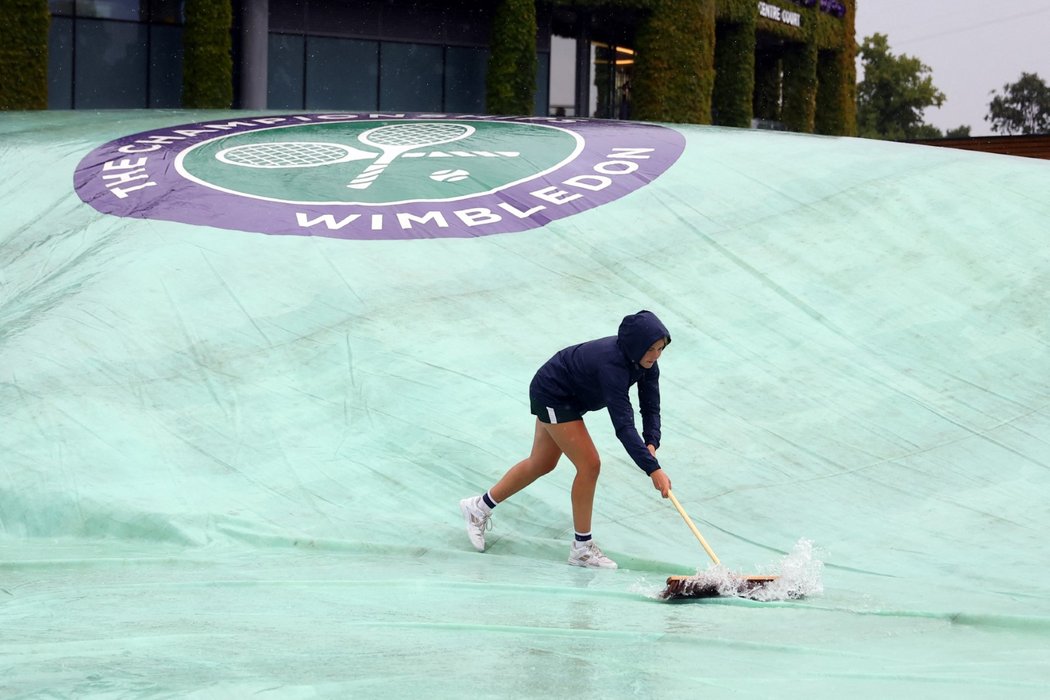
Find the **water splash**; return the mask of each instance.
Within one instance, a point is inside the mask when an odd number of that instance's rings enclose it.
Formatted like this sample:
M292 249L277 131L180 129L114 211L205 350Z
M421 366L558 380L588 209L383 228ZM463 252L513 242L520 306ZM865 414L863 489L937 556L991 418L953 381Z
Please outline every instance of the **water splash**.
M759 601L774 601L795 599L817 595L823 592L822 572L823 564L810 540L800 539L789 553L778 561L757 568L753 574L778 576L775 580L754 585L748 582L744 574L729 570L725 565L711 566L705 570L699 570L681 584L681 592L687 597L731 597L746 598Z
M803 538L799 540L791 551L778 562L774 563L770 572L779 575L778 579L749 592L748 597L755 600L770 601L810 597L822 594L824 590L822 578L824 564L815 550L812 541Z

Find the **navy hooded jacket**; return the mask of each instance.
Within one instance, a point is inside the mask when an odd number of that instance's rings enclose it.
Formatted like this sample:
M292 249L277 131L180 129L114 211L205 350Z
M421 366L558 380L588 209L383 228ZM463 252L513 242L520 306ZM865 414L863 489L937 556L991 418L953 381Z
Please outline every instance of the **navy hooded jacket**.
M571 410L582 413L607 407L616 435L636 464L648 475L661 467L647 448L647 444L660 446L660 403L658 362L647 370L638 364L653 343L665 338L670 342L670 336L665 326L653 313L643 310L623 318L617 335L589 341L560 350L538 370L530 385L530 399L546 406ZM637 382L643 430L641 437L636 428L628 390Z

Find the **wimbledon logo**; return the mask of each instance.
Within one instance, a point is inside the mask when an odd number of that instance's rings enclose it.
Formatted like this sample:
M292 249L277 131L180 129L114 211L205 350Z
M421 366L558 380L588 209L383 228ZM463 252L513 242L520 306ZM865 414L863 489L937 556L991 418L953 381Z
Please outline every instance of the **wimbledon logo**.
M684 149L684 137L674 129L650 124L588 120L428 114L350 114L342 113L258 117L184 125L124 137L99 147L82 160L74 174L75 188L81 199L102 213L125 217L164 220L270 234L322 236L351 239L396 239L477 236L527 230L608 203L649 183L674 163Z

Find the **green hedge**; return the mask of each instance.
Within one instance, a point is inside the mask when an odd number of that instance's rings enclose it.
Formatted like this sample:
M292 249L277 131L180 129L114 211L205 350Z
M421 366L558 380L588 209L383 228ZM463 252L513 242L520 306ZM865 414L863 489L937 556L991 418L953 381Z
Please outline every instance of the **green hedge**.
M525 115L533 113L537 65L537 20L534 0L499 0L495 8L492 24L490 42L490 53L486 81L486 109L490 114Z
M806 8L781 0L773 3L800 13L802 20L799 28L758 16L755 0L557 0L556 4L596 9L620 7L648 10L637 37L633 108L636 119L748 126L752 116L783 121L791 130L848 135L856 133L855 102L855 0L844 0L846 15L840 19L819 11L817 6ZM785 39L787 47L778 58L755 56L755 31Z
M633 113L635 118L642 120L687 123L711 123L711 107L714 84L715 0L657 0L647 18L639 27L633 85Z
M749 0L716 0L716 18L721 21L738 24L743 23L747 23L753 26L757 18L756 2Z
M755 17L754 13L744 16L741 21L724 21L716 26L715 65L716 72L712 101L712 115L714 124L735 127L750 127L753 115L755 84L755 52L756 48Z
M840 20L826 16L819 17L815 33L818 55L816 68L817 74L817 86L814 131L821 134L851 136L857 134L856 115L856 62L857 46L855 31L856 0L842 0L846 8L846 15Z
M813 132L818 87L817 74L817 63L818 49L814 43L796 43L787 45L784 50L782 62L783 68L783 103L781 113L781 120L789 130L808 133Z
M801 29L757 16L755 0L552 0L554 5L593 10L628 8L643 11L636 39L636 60L633 84L633 112L635 119L748 126L751 116L782 120L792 129L829 134L856 134L855 0L845 0L847 15L841 19L779 0L780 5L802 13ZM498 0L494 9L487 84L487 111L496 114L530 114L533 110L536 64L536 0ZM184 37L183 106L191 108L227 108L232 105L231 0L186 0ZM0 109L47 108L47 39L49 16L47 0L4 0L4 20L0 25ZM786 39L789 47L776 62L755 56L755 30ZM780 105L781 85L777 77L783 69L785 103Z
M48 35L50 16L47 0L3 0L3 11L0 20L0 110L15 110L46 109L48 84Z
M233 97L232 68L232 42L231 38L232 16L231 0L186 0L185 11L182 106L188 108L205 108L226 109L232 107Z
M845 49L821 51L818 58L817 73L818 87L814 131L819 134L849 136L857 134L856 115L856 78L855 51Z

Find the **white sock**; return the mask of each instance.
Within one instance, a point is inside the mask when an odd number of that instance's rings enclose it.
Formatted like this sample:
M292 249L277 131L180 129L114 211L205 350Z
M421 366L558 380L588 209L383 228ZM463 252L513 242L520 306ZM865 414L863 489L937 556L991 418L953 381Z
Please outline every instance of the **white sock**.
M487 515L491 515L493 509L497 502L491 498L491 493L487 492L477 499L477 506ZM489 504L490 498L494 505Z

